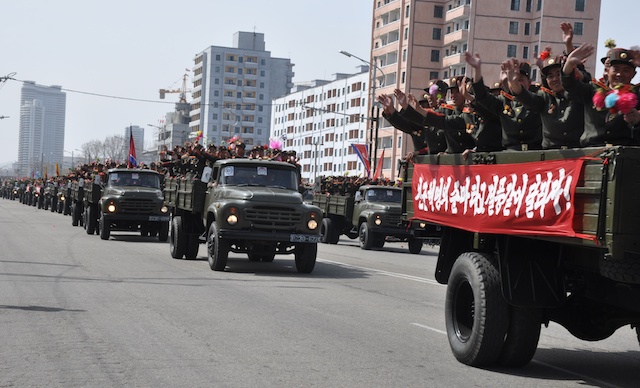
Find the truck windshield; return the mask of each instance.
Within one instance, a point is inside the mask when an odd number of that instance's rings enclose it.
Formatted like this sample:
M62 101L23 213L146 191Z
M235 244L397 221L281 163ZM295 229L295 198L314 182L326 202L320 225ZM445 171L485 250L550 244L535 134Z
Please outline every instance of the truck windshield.
M297 174L293 169L277 168L266 166L244 165L228 165L223 167L221 175L221 183L225 185L250 186L257 186L272 187L293 190L297 190L298 185Z
M397 203L401 203L402 197L402 190L395 190L387 188L381 187L382 188L368 189L366 191L366 200L370 202L380 202Z
M114 172L109 174L109 181L108 185L113 187L128 186L132 186L156 188L160 189L160 179L158 175L150 173L142 173L133 171L131 172Z

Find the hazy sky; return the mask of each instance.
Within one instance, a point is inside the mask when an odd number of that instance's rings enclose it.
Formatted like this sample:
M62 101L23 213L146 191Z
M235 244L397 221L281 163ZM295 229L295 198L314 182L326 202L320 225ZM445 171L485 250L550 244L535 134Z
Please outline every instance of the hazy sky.
M162 0L11 0L2 0L0 27L0 77L15 72L14 79L34 81L42 85L61 85L67 92L65 139L65 155L69 156L85 142L124 132L125 127L131 124L145 127L147 146L155 131L146 124L157 125L178 99L178 94L167 94L166 100L159 100L159 88L180 89L184 70L192 66L194 56L210 46L231 46L233 34L238 31L254 31L265 34L266 48L273 57L290 58L294 65L294 82L331 78L332 74L354 72L360 61L338 54L342 49L367 60L370 47L372 0L246 0L242 1L196 0L185 2ZM602 57L606 51L604 40L612 37L621 48L640 44L630 32L635 26L637 0L603 0L597 56ZM17 159L18 147L19 109L21 82L9 81L0 86L0 116L10 116L0 121L0 164ZM142 102L76 93L81 92L154 101ZM597 68L594 74L601 74L603 69Z

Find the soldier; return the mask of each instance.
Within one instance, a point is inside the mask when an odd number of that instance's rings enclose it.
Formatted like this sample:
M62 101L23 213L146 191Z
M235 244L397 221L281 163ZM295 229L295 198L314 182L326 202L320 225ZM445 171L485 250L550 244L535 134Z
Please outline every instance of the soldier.
M548 57L542 62L541 73L543 77L543 86L535 93L525 89L518 81L518 62L514 59L506 61L505 66L508 72L509 87L516 99L522 103L524 107L541 116L543 135L542 147L546 149L571 148L580 147L580 137L584 129L584 104L580 101L570 101L561 81L561 63L562 57Z
M496 114L500 121L502 129L502 145L507 150L535 150L542 149L542 126L540 116L531 112L526 108L511 94L503 91L498 97L488 93L483 81L481 68L482 63L479 55L466 52L465 57L467 63L474 69L474 81L472 85L477 105L481 105L490 112ZM527 63L520 63L517 78L524 89L529 89L531 85L530 72L532 67Z
M600 146L608 144L617 145L640 145L640 114L638 110L640 106L640 100L637 89L631 83L636 71L637 52L621 48L610 49L607 56L611 63L607 73L607 84L593 81L587 83L578 81L574 76L574 70L584 60L594 53L594 46L584 43L569 54L562 69L562 82L571 99L582 101L585 107L585 128L580 140L582 146ZM607 105L606 98L610 95L609 101L615 100L615 104Z

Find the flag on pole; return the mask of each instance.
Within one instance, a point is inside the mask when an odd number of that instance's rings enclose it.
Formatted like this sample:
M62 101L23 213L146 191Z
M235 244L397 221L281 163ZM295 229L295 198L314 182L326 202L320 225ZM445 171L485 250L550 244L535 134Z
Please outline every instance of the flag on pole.
M130 134L129 155L127 167L130 168L137 167L136 151L135 148L134 140L132 132L132 128L130 126Z
M373 178L373 180L376 180L380 178L383 162L385 149L383 149L377 165L376 164L376 169Z
M367 147L365 144L361 144L353 143L351 145L358 156L364 165L366 174L368 178L370 175L370 169L371 169L368 152Z
M56 175L56 177L60 176L59 168L59 164L57 162L55 165Z

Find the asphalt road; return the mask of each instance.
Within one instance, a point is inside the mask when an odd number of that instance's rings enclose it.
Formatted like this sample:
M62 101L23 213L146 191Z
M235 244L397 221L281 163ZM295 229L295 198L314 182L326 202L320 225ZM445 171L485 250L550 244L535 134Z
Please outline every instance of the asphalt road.
M255 263L232 253L226 272L210 271L202 244L198 260L177 260L170 258L168 244L133 234L114 232L107 242L79 227L71 227L71 218L0 198L0 387L184 387L531 387L638 386L640 374L640 348L634 331L627 327L619 330L609 339L597 342L581 342L555 323L542 330L540 344L531 364L519 369L478 369L459 364L451 354L446 336L443 312L445 287L433 280L437 249L426 247L420 255L409 254L405 243L389 243L380 251L362 251L355 240L342 239L338 245L320 245L317 265L312 275L297 274L292 257L277 257L273 263Z

